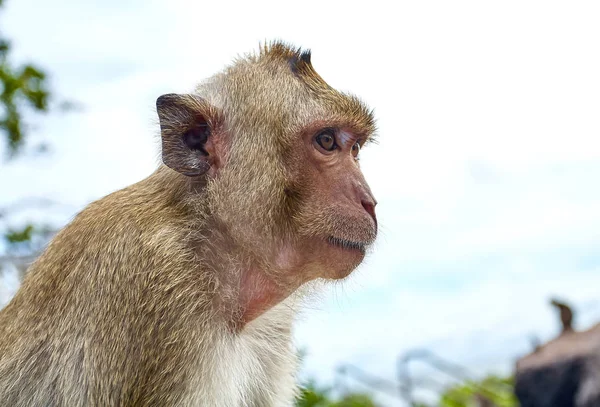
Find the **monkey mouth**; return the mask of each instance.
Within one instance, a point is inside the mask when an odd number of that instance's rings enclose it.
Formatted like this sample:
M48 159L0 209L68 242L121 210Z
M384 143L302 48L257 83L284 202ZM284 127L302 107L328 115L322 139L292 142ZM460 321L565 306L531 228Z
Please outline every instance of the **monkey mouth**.
M344 239L331 236L330 235L327 239L328 242L333 245L341 248L346 250L355 251L359 251L364 254L366 251L366 244L361 242L357 242Z

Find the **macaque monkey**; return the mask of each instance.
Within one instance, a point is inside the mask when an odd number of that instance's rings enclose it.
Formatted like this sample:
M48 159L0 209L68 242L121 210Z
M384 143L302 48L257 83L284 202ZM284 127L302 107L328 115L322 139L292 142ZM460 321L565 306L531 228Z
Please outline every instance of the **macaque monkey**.
M343 279L361 263L377 234L376 203L359 167L358 153L372 138L376 127L372 113L358 98L332 89L313 69L309 53L278 42L262 46L258 53L245 56L198 86L191 94L159 96L156 104L161 129L162 165L146 179L91 204L60 232L30 269L17 295L0 313L0 405L7 406L198 406L291 406L296 394L296 354L291 341L292 324L310 281Z

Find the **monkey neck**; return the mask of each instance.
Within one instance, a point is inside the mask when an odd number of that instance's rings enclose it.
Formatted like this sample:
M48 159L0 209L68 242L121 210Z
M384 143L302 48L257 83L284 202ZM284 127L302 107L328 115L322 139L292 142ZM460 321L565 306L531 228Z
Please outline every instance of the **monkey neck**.
M279 284L272 279L262 270L252 267L242 271L237 302L238 314L239 316L235 322L238 329L242 328L247 324L254 320L282 301L290 295L292 291L290 288Z
M295 284L281 281L263 265L252 262L247 262L242 266L243 262L236 261L226 266L227 262L221 262L222 268L216 270L216 276L220 289L215 295L227 324L235 331L241 331L248 324L257 319L291 295L299 287Z
M281 277L295 275L290 270L284 269L283 265L276 262L267 262L263 259L258 260L252 254L235 244L230 237L223 233L223 228L214 225L206 228L208 236L202 239L206 252L200 258L211 258L208 268L212 270L218 288L214 294L214 303L218 313L234 331L241 331L246 325L260 317L295 292L302 283L296 278L288 279Z

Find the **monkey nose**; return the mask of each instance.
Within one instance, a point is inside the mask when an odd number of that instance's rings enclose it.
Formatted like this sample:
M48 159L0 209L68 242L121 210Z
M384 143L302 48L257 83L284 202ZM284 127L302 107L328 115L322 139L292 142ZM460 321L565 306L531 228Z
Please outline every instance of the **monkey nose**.
M365 210L371 217L373 219L375 223L375 227L377 228L377 220L375 211L375 207L378 203L373 199L362 199L361 202L362 205Z

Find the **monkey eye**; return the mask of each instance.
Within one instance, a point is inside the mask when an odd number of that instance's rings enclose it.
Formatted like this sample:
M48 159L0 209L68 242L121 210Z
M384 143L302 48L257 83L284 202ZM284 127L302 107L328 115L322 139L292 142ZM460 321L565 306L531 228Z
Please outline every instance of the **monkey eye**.
M358 155L360 151L360 146L359 142L356 142L352 147L351 152L353 156L353 157L357 158Z
M331 129L324 130L316 136L315 140L324 150L329 151L333 151L337 146L335 139L334 131Z

